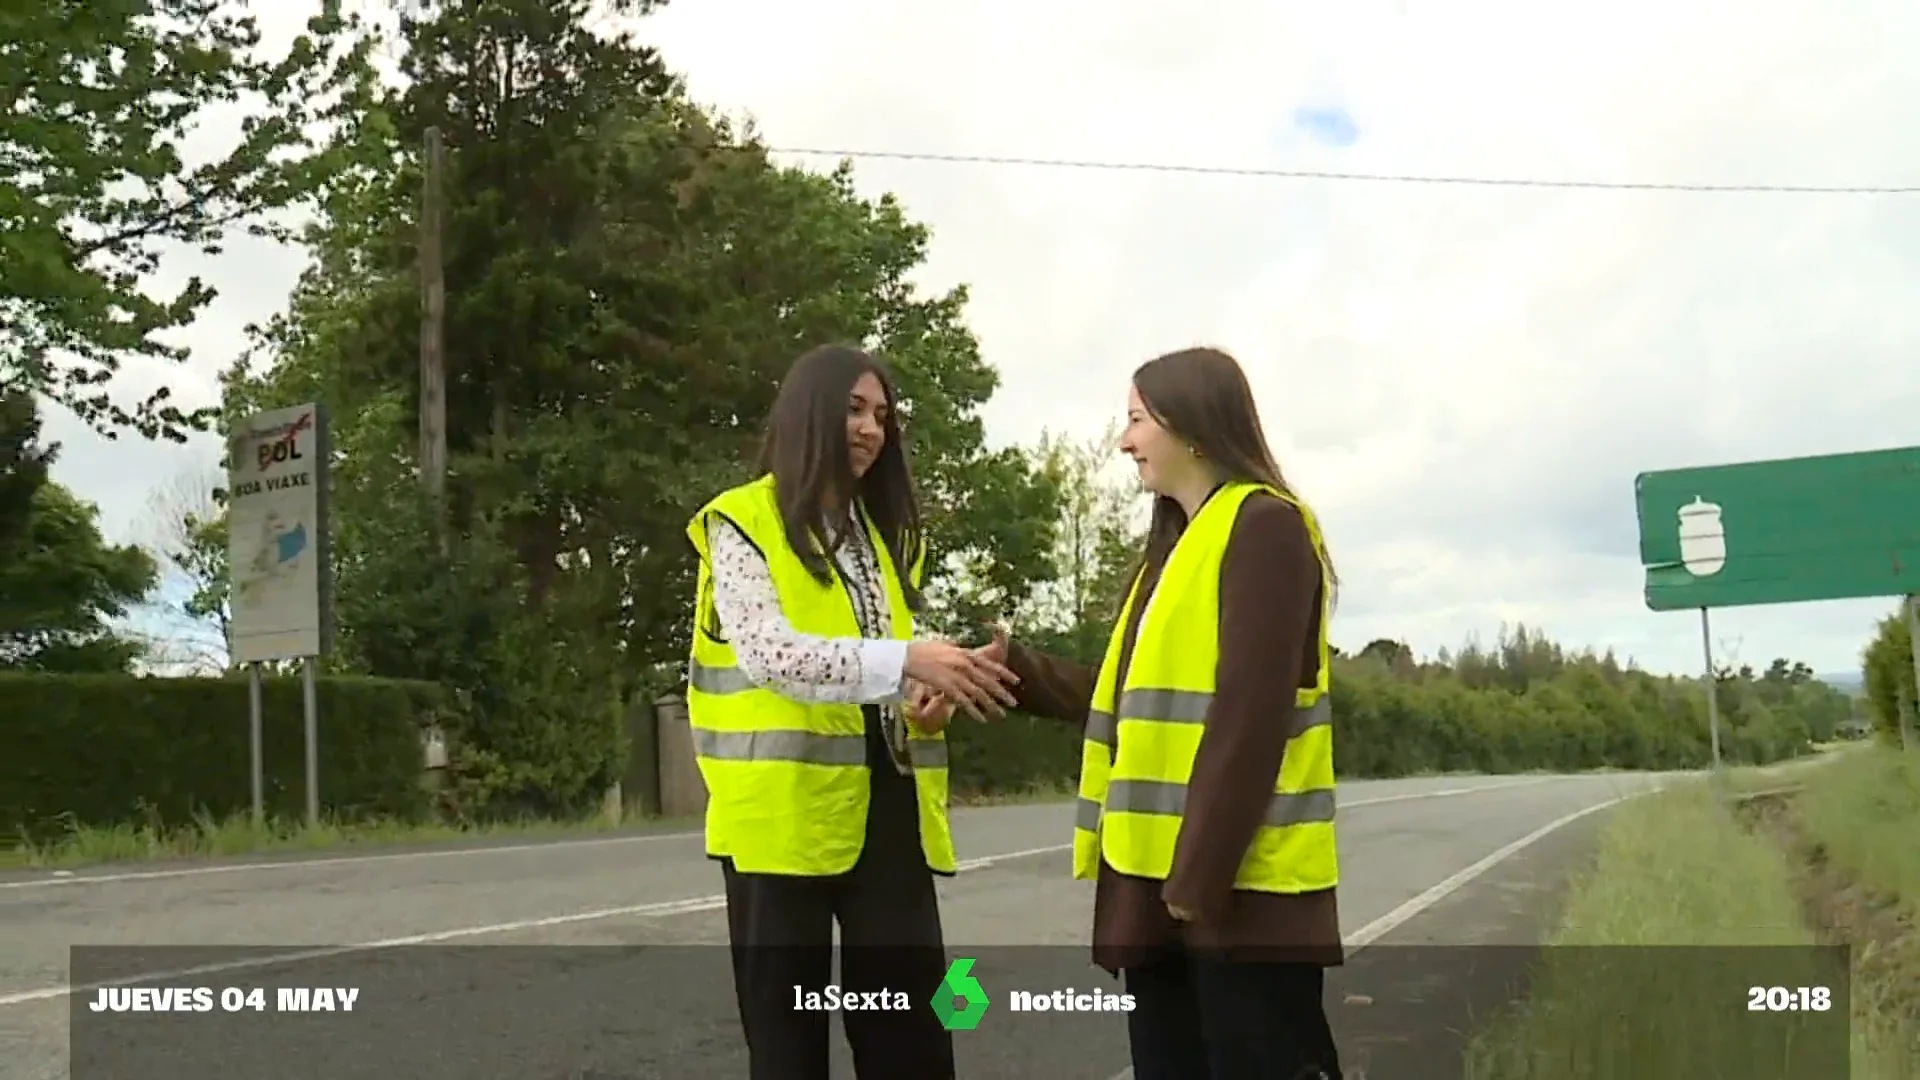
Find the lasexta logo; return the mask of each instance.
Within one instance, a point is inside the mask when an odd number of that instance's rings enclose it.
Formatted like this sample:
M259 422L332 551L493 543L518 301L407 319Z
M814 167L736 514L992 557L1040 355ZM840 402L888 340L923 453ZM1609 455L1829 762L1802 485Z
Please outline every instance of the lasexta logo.
M975 961L969 957L953 961L930 1004L947 1031L974 1030L979 1025L989 1006L989 1000L982 986L970 973Z

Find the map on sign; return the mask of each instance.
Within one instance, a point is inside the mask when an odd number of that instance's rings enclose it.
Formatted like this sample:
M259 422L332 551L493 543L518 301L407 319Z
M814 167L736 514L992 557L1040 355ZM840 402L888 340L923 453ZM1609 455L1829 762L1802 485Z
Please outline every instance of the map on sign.
M287 579L302 569L299 558L309 548L306 524L297 520L290 522L283 520L280 514L270 509L261 518L258 540L253 546L255 554L249 565L239 568L237 587L250 602L257 591L277 580Z
M1891 450L1765 461L1643 473L1635 480L1646 603L1657 611L1904 595L1920 592L1920 447Z

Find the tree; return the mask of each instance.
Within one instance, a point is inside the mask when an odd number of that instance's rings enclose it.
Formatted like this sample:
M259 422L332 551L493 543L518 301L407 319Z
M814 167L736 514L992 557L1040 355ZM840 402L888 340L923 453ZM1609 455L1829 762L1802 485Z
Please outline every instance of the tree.
M1089 663L1100 661L1145 541L1138 506L1139 484L1107 472L1119 433L1111 422L1098 437L1081 441L1043 432L1034 454L1041 471L1058 489L1057 523L1053 527L1050 581L1035 591L1018 618L1018 628L1042 637L1048 646Z
M1879 622L1875 636L1862 653L1865 693L1876 730L1897 743L1900 738L1901 724L1920 725L1920 694L1916 693L1915 676L1912 659L1912 638L1903 610L1897 609Z
M1502 629L1498 651L1490 652L1471 641L1454 653L1450 663L1417 661L1404 643L1380 638L1356 656L1335 658L1333 682L1340 769L1349 775L1390 776L1430 769L1503 772L1542 768L1577 770L1606 766L1647 769L1696 768L1708 762L1710 741L1703 680L1650 674L1607 650L1568 650L1535 628ZM1813 742L1828 739L1849 708L1846 696L1815 679L1803 680L1776 704L1768 702L1765 678L1730 669L1720 681L1723 759L1734 764L1762 764L1805 753Z
M1815 678L1812 668L1803 662L1793 661L1786 658L1775 658L1768 667L1762 678L1770 693L1783 694L1786 688L1803 684Z
M476 716L464 744L494 797L526 810L586 805L619 770L617 715L631 697L672 688L683 669L694 582L685 522L720 488L747 479L760 425L792 356L821 341L859 342L890 358L900 375L903 420L927 503L936 566L978 560L1014 604L1044 572L1051 490L1017 451L987 452L978 412L998 383L963 323L965 290L923 297L908 282L929 241L892 198L860 198L845 167L827 175L771 166L757 140L693 106L653 52L624 37L585 32L585 1L487 0L402 19L408 85L373 102L344 138L363 154L328 190L325 215L308 237L315 257L285 313L257 336L269 366L230 372L225 404L235 412L317 398L336 417L333 483L339 663L373 674L431 678L468 693ZM448 472L444 509L424 506L417 476L417 222L421 143L430 124L447 145L445 229ZM514 58L512 78L498 77L503 56Z
M114 438L120 425L180 441L210 414L180 411L165 386L130 411L112 400L106 386L128 357L180 362L187 352L161 341L161 334L189 323L214 293L196 278L171 297L154 299L143 287L163 244L193 244L215 253L228 225L246 222L254 232L275 233L259 215L300 202L323 182L338 154L314 145L307 128L326 117L331 92L364 73L363 55L332 55L327 45L345 28L336 0L329 0L285 58L272 64L250 56L260 37L252 19L221 0L56 0L38 4L8 4L0 23L0 254L0 389L45 393ZM245 122L239 144L221 158L189 169L182 146L214 107L237 101L258 101L263 109Z
M163 629L147 646L157 664L201 674L216 674L228 669L231 652L226 527L220 486L225 480L217 471L194 471L183 474L150 496L146 525L148 554L157 564L162 583L173 586L172 594L162 588L146 611Z
M1403 642L1383 638L1370 641L1357 655L1357 660L1370 660L1378 664L1382 669L1401 679L1412 679L1418 676L1419 666L1411 646Z
M49 469L58 452L58 444L43 445L40 439L41 425L36 401L30 393L0 394L0 563L6 562L25 540L35 495L47 482Z
M98 530L97 508L78 499L62 485L50 482L35 492L25 542L12 558L0 562L0 669L84 672L126 671L142 652L137 640L116 631L110 623L126 615L154 586L157 572L152 559L137 547L107 545Z

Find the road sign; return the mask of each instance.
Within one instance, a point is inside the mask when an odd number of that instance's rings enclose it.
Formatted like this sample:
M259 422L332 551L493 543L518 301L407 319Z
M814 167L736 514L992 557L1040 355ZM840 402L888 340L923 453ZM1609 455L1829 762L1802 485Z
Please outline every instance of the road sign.
M242 420L229 437L228 499L231 651L235 664L324 655L329 649L329 562L327 509L328 447L326 417L315 403L257 413Z
M256 822L264 820L261 661L300 658L303 662L307 816L310 826L319 824L316 658L331 650L331 590L328 500L331 450L326 412L315 402L252 414L242 419L228 435L229 635L231 661L251 665L251 743L253 814Z
M1635 482L1646 604L1657 611L1920 594L1920 447L1642 473Z

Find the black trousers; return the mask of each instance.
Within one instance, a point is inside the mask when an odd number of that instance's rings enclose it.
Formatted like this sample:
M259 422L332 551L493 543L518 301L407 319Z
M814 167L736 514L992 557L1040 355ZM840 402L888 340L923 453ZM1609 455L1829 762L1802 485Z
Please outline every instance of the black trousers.
M828 878L741 873L723 862L736 993L751 1060L750 1080L828 1080L831 1013L796 1009L796 992L823 991L832 980L833 927L837 920L841 938L841 989L848 993L883 991L891 1000L904 993L906 1009L852 1010L840 1012L859 1080L954 1080L953 1040L929 1005L948 967L933 877L920 846L913 782L885 767L875 770L864 852L850 872Z
M1126 988L1135 998L1135 1009L1127 1016L1135 1080L1342 1080L1337 1053L1324 1005L1324 971L1319 965L1285 962L1233 962L1175 950L1145 965L1124 969Z

